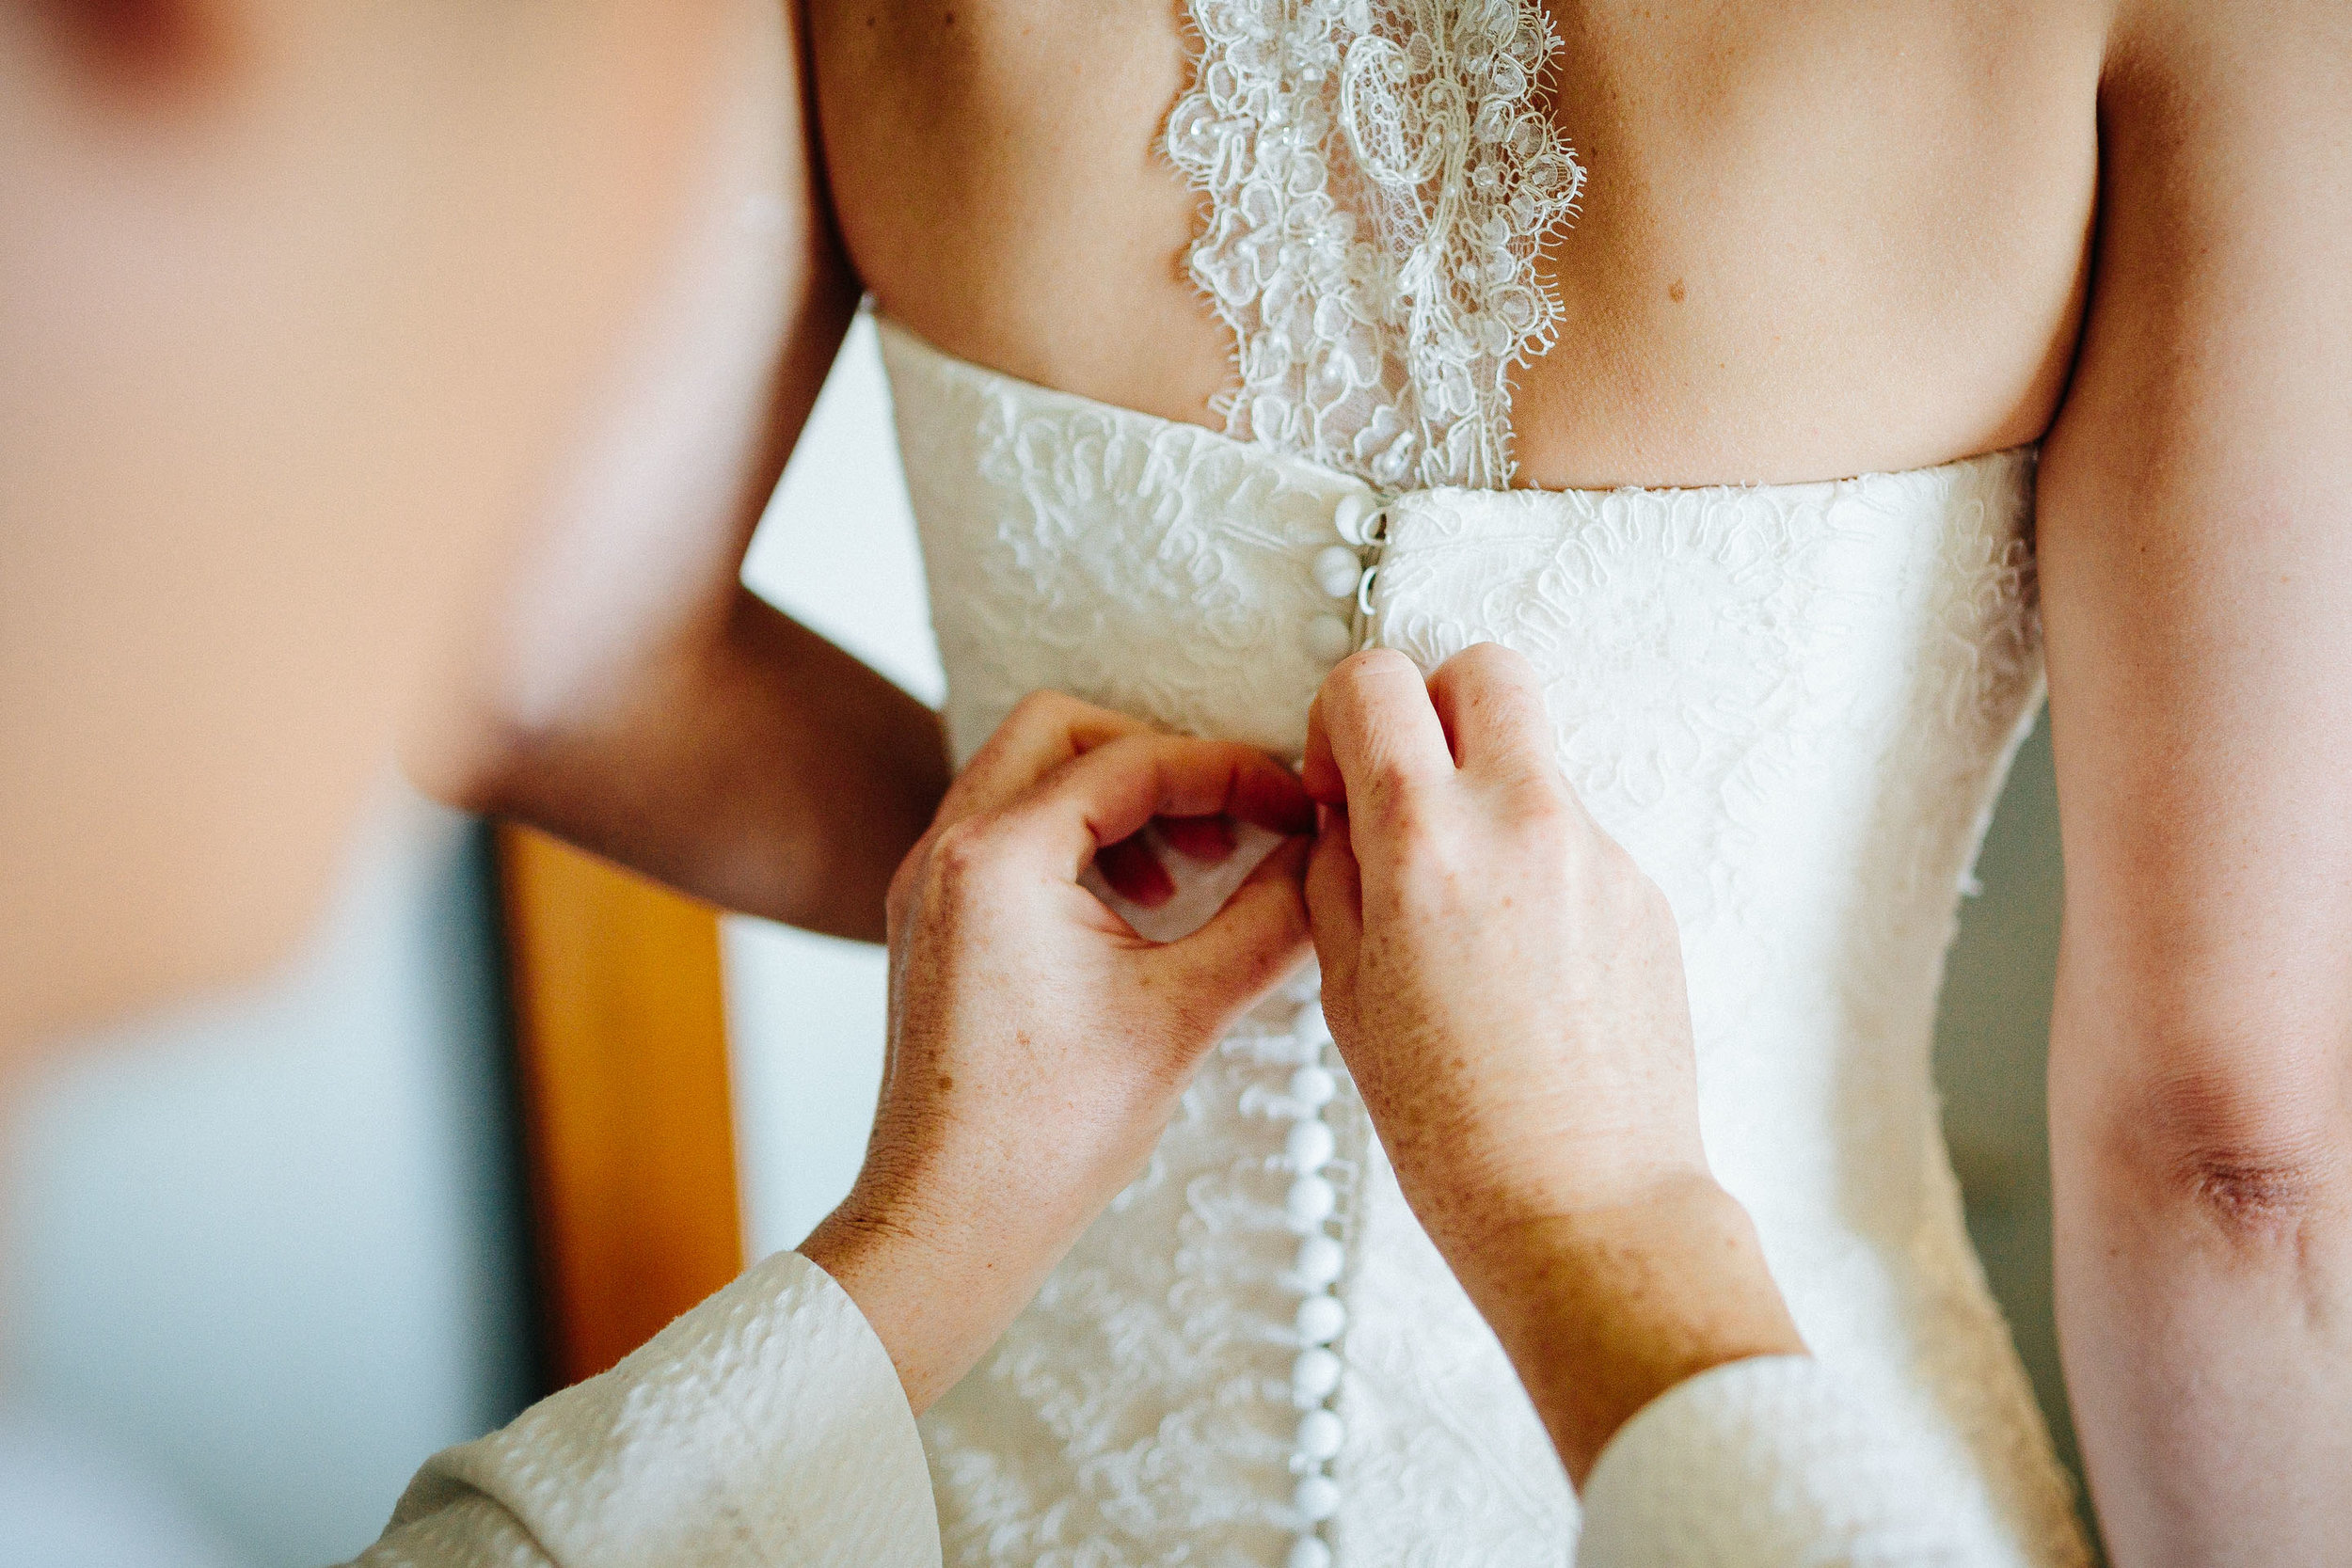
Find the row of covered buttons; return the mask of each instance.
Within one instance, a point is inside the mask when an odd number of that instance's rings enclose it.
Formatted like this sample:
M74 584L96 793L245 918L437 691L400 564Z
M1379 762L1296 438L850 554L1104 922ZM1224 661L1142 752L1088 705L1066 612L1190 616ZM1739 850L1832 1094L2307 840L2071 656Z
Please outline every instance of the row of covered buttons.
M1311 570L1317 588L1333 599L1353 601L1359 610L1365 609L1373 568L1366 565L1363 555L1380 546L1384 512L1371 497L1353 492L1337 502L1332 523L1343 543L1324 546L1313 558ZM1335 664L1354 650L1357 636L1351 620L1338 613L1324 613L1310 623L1307 632L1311 653L1324 664Z
M1340 1489L1327 1468L1343 1446L1344 1424L1327 1403L1338 1390L1343 1367L1333 1346L1346 1326L1347 1310L1333 1290L1345 1271L1344 1243L1327 1228L1339 1211L1339 1192L1327 1171L1336 1155L1338 1140L1323 1115L1337 1094L1337 1079L1323 1062L1332 1037L1319 1004L1310 1002L1299 1008L1291 1024L1298 1061L1289 1082L1284 1109L1293 1120L1285 1138L1284 1160L1294 1176L1283 1204L1289 1227L1300 1237L1292 1275L1305 1291L1295 1317L1299 1348L1291 1377L1293 1402L1301 1413L1294 1441L1291 1467L1297 1477L1293 1501L1302 1527L1288 1554L1288 1568L1329 1568L1333 1554L1317 1528L1338 1512Z
M1293 1402L1300 1413L1290 1465L1297 1478L1292 1501L1301 1527L1288 1553L1287 1568L1331 1568L1333 1554L1320 1528L1340 1508L1340 1488L1327 1468L1344 1445L1344 1424L1330 1403L1342 1382L1343 1359L1333 1347L1346 1327L1347 1310L1334 1291L1347 1265L1344 1243L1327 1228L1339 1212L1339 1191L1327 1172L1337 1153L1337 1139L1324 1114L1338 1093L1337 1078L1324 1061L1333 1039L1319 1003L1307 1002L1291 1021L1297 1063L1279 1104L1291 1120L1282 1158L1294 1175L1284 1201L1286 1223L1300 1239L1292 1275L1304 1292L1295 1318L1298 1350L1290 1379ZM1373 570L1364 558L1382 544L1384 513L1373 498L1358 492L1343 498L1333 511L1333 527L1342 542L1322 547L1311 562L1311 577L1320 592L1365 613ZM1343 614L1327 612L1312 619L1307 629L1310 650L1322 664L1335 664L1356 649L1356 622Z

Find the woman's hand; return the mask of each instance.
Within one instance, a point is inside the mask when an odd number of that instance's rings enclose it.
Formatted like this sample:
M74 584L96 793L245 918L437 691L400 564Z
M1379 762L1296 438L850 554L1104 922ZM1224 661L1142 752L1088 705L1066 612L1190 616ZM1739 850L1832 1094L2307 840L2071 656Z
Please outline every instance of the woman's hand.
M1697 1370L1748 1355L1803 1351L1743 1212L1710 1178L1700 1143L1691 1032L1677 932L1661 894L1588 816L1558 769L1540 689L1525 658L1488 643L1455 656L1428 681L1402 655L1375 649L1344 661L1327 680L1311 717L1305 785L1329 810L1307 881L1327 1020L1415 1212L1513 1357L1573 1476L1581 1481L1611 1433L1650 1399Z
M1295 835L1312 828L1313 807L1295 775L1250 747L1153 734L1138 722L1048 692L1027 699L971 761L890 885L890 1045L873 1137L854 1191L802 1248L855 1299L890 1352L917 1412L956 1381L999 1336L1088 1224L1140 1171L1200 1057L1234 1019L1306 956L1303 839L1277 849L1203 928L1174 943L1147 942L1076 881L1104 848L1129 841L1151 819L1233 818Z

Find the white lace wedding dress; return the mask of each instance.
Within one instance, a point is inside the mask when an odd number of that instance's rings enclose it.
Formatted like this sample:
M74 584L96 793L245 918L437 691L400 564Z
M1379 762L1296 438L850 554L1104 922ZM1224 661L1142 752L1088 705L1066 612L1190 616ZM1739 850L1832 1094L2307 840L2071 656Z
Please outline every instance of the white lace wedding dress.
M2079 1562L2067 1487L1965 1236L1929 1074L1932 1011L1958 897L2009 759L2042 689L2029 540L2032 452L2006 451L1926 470L1788 486L1557 493L1510 489L1508 369L1564 329L1532 266L1538 240L1568 214L1583 176L1535 104L1551 38L1534 0L1195 0L1197 85L1169 117L1168 151L1206 195L1191 271L1237 339L1240 382L1221 433L1088 402L952 359L886 321L882 335L946 672L951 741L966 755L1027 690L1052 687L1178 728L1297 752L1309 700L1330 664L1363 644L1397 647L1427 667L1481 639L1515 645L1541 666L1567 773L1595 815L1666 892L1679 922L1695 1019L1705 1136L1716 1174L1750 1210L1808 1343L1918 1429L1985 1563ZM1311 978L1264 1006L1211 1056L1146 1174L1092 1229L998 1349L925 1422L950 1562L1068 1568L1151 1564L1509 1568L1566 1560L1575 1498L1507 1363L1409 1213L1323 1030Z

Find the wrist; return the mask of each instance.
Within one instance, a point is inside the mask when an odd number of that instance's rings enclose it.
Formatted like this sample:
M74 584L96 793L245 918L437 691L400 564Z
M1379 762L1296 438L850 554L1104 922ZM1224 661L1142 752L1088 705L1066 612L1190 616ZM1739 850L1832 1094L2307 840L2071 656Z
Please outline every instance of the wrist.
M1804 1354L1805 1347L1772 1280L1749 1215L1710 1176L1700 1170L1669 1176L1610 1201L1517 1219L1488 1234L1454 1264L1470 1294L1495 1331L1535 1403L1573 1480L1580 1484L1610 1437L1647 1403L1686 1379L1719 1365L1757 1355Z
M968 1371L1010 1324L1057 1258L1033 1259L1001 1231L991 1239L977 1227L943 1220L908 1202L876 1202L855 1192L812 1232L798 1250L833 1278L856 1304L893 1361L913 1411L918 1416Z

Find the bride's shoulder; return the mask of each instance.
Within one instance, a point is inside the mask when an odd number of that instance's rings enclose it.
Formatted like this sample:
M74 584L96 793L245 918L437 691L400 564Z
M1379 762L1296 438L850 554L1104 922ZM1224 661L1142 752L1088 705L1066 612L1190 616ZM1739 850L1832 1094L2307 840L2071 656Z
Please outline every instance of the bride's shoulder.
M807 40L826 170L841 234L859 274L885 310L949 352L1030 380L1178 419L1200 420L1229 373L1229 344L1183 271L1181 257L1200 220L1199 198L1159 150L1168 112L1189 84L1197 42L1182 0L808 0Z

